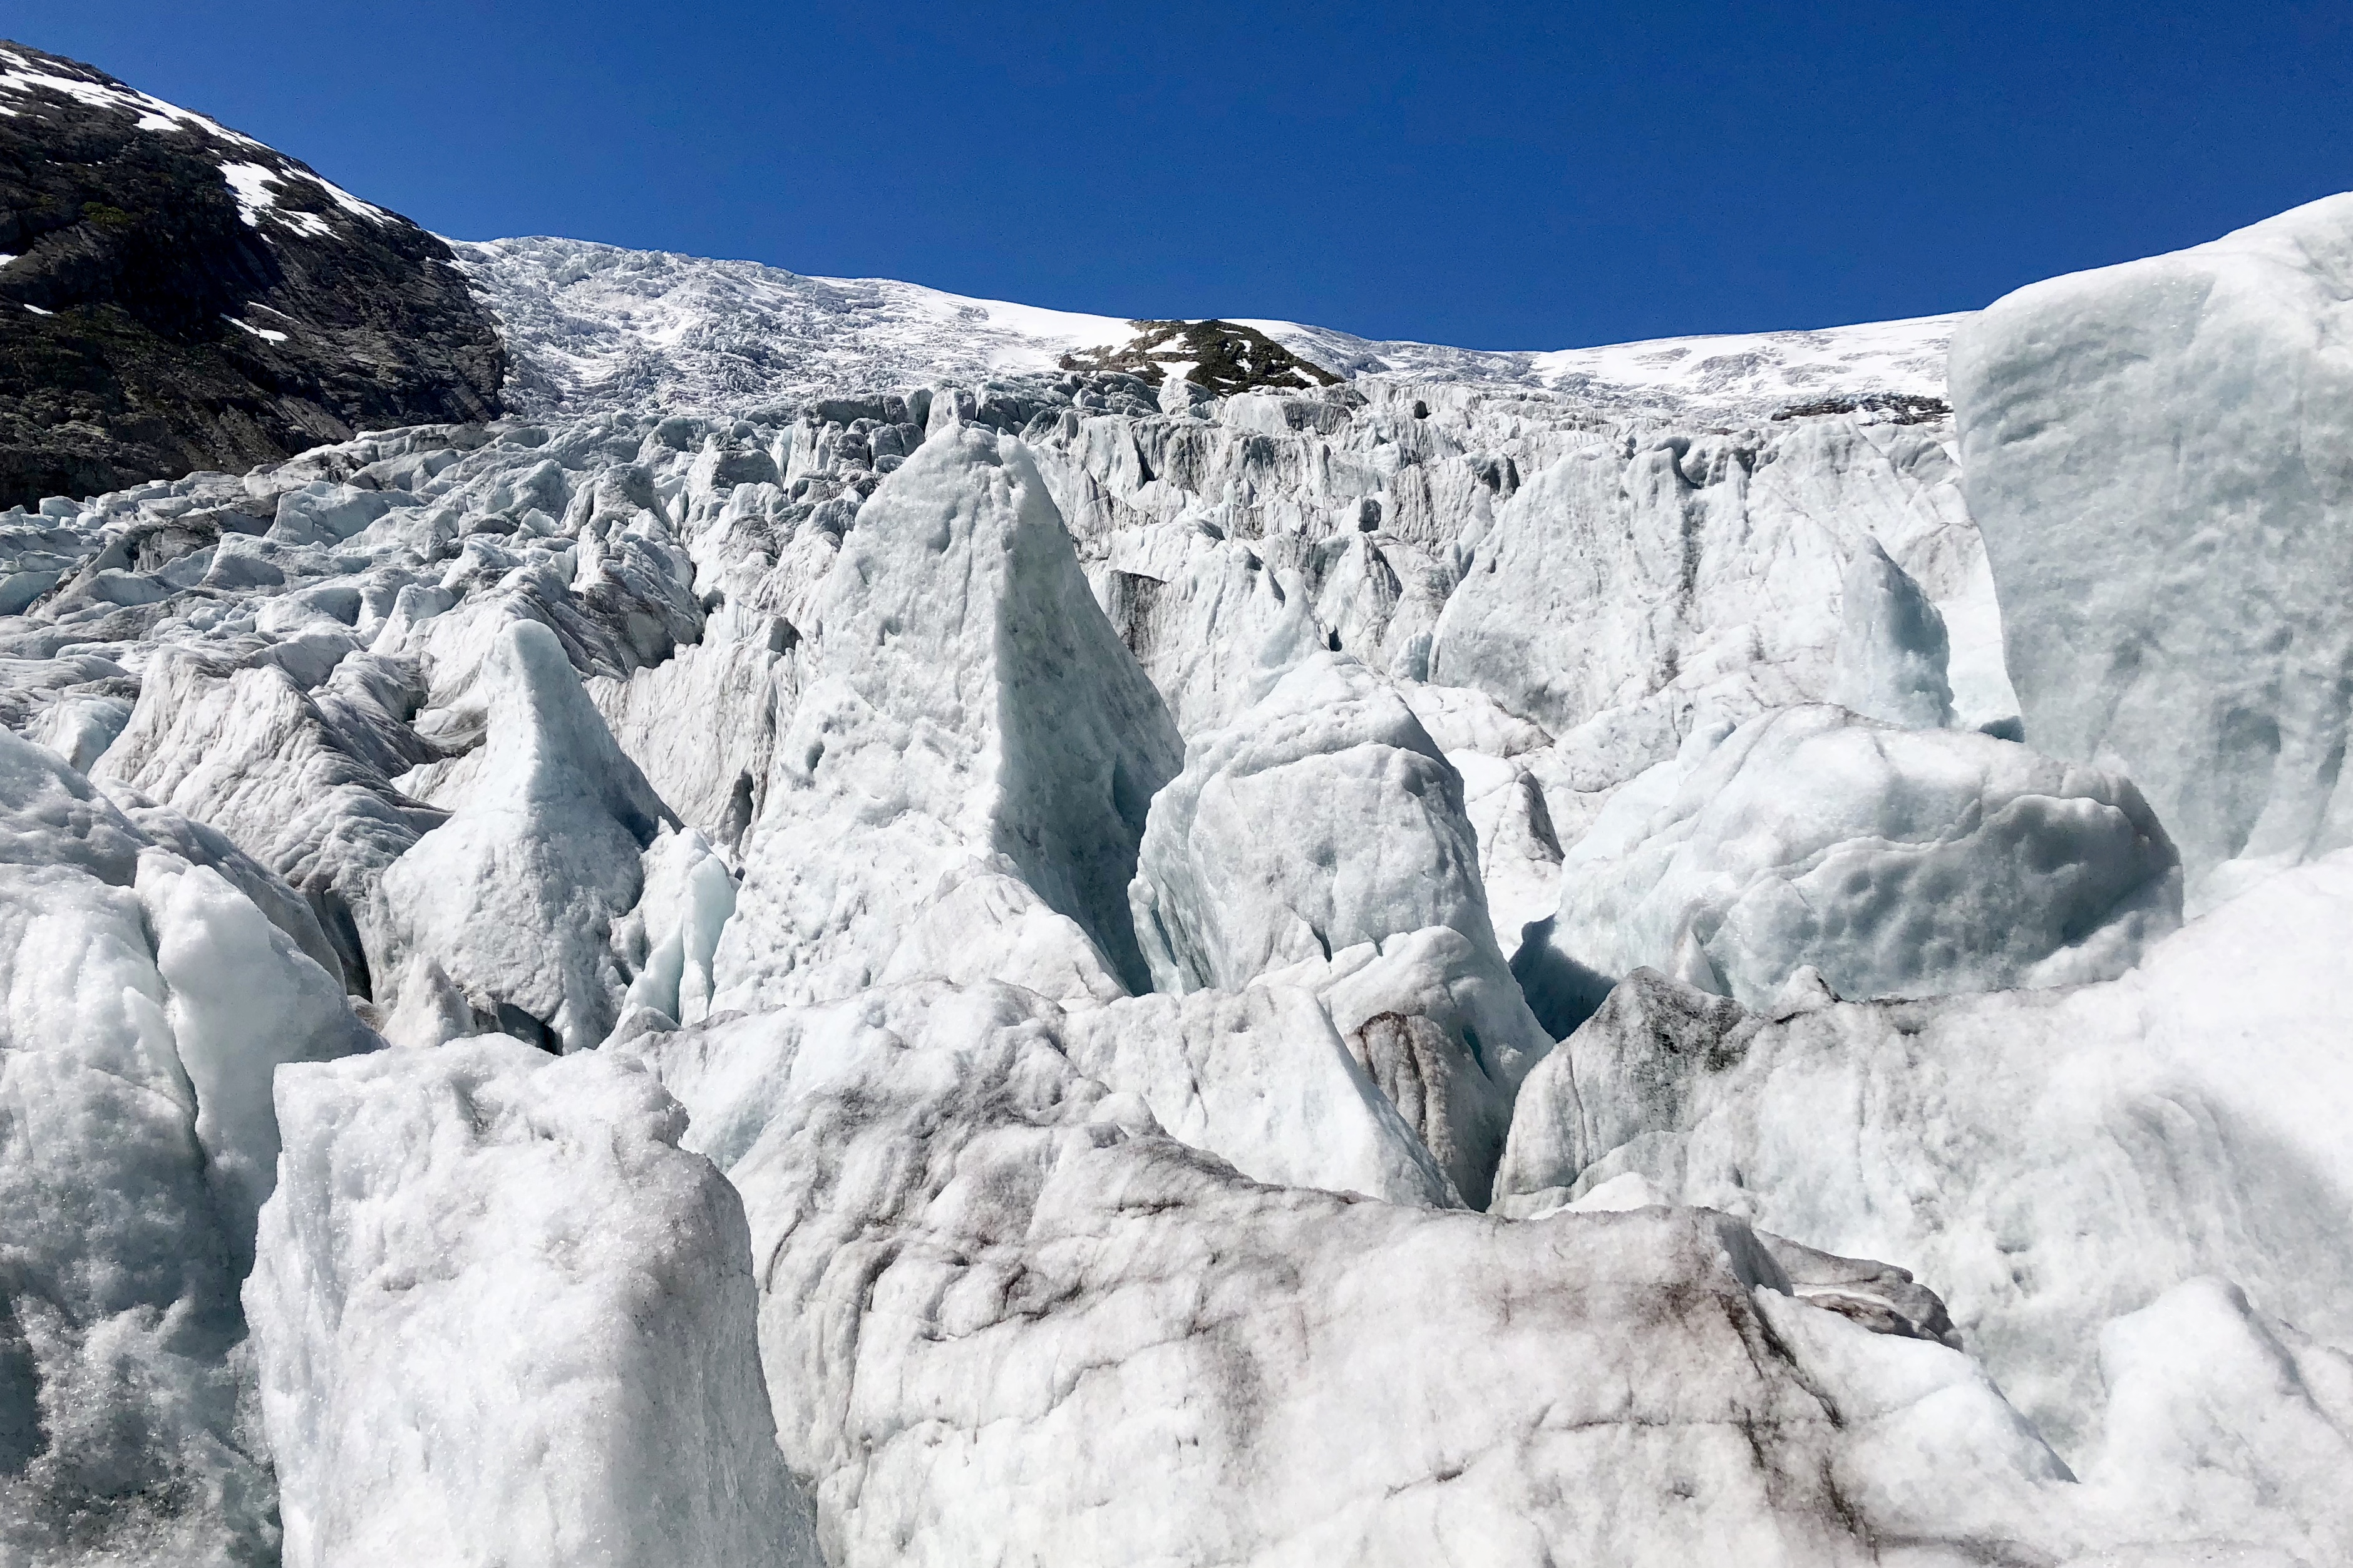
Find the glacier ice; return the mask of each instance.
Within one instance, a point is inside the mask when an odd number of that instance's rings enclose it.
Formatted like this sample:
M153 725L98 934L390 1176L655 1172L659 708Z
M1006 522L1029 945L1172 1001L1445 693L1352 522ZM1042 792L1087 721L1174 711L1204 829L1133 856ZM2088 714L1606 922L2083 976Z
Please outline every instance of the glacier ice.
M2052 691L2109 679L2044 636L2079 610L2127 637L2177 523L2227 555L2275 522L2323 564L2329 505L2307 493L2196 384L2118 405L2097 310L2062 311L2075 347L2033 358L2029 291L1984 317L1544 355L1479 354L1257 324L1352 379L1313 392L1236 392L1053 368L1127 324L555 240L463 247L509 331L523 418L369 433L242 476L197 474L0 518L0 1173L16 1222L0 1233L0 1556L44 1561L902 1561L2306 1563L2343 1557L2346 1432L2345 867L2264 827L2179 930L2182 752L2077 749L2052 726ZM2179 679L2278 721L2278 800L2325 795L2288 706L2335 646L2323 586L2244 610L2249 658ZM2183 267L2229 269L2270 325L2325 322L2327 205ZM2115 521L2114 592L2075 594L2004 542L2070 533L2050 499ZM2216 487L2134 522L2090 459L2137 483L2175 433ZM1954 330L1988 369L1954 433L1936 363ZM2327 373L2333 346L2232 340L2228 365ZM2096 305L2116 273L2050 288ZM2144 680L2112 734L2158 712ZM2339 437L2304 426L2321 479Z
M813 600L798 707L780 739L765 799L744 848L744 881L715 963L722 1006L833 998L887 978L1015 973L1044 994L1114 996L1146 982L1124 898L1147 806L1182 755L1164 704L1092 599L1047 488L1025 447L986 429L955 426L930 437L859 510Z
M276 1458L289 1568L366 1563L628 1564L668 1560L727 1568L815 1563L806 1505L778 1456L754 1339L751 1259L742 1202L709 1163L677 1147L685 1121L675 1102L633 1063L596 1053L558 1060L510 1037L488 1037L282 1073L277 1089L287 1148L244 1300L257 1350L262 1417Z
M2179 921L2179 860L2159 823L2126 779L2043 757L2017 742L1956 730L1901 730L1823 704L1763 714L1710 745L1703 733L1612 805L1564 858L1559 910L1516 960L1523 979L1558 1029L1578 1023L1619 978L1643 965L1757 1007L1779 993L1799 968L1812 968L1838 996L1874 998L2061 984L2115 976Z
M2130 773L2181 847L2194 906L2215 902L2262 874L2353 842L2353 792L2340 781L2350 716L2353 631L2342 611L2353 568L2353 358L2344 325L2353 295L2353 194L2330 196L2189 250L2029 285L1962 325L1954 340L1952 378L1970 503L1985 531L2029 741L2048 752Z
M1799 420L1770 434L1588 436L1455 540L1462 576L1432 630L1428 679L1482 689L1580 750L1604 782L1620 783L1667 757L1694 731L1795 703L1832 700L1859 675L1882 681L1909 722L1908 689L1933 702L1936 682L1949 679L1959 720L1975 727L2015 716L1999 651L2000 625L1982 544L1959 493L1959 471L1927 426ZM1951 649L1950 673L1935 670L1923 616L1933 607ZM1898 609L1886 601L1905 577L1928 605ZM1873 604L1845 607L1847 587L1869 590ZM1883 555L1901 577L1855 567Z
M377 1042L347 1004L340 979L301 952L227 876L157 841L49 752L0 731L0 1554L21 1563L251 1561L275 1550L277 1527L268 1458L250 1424L253 1372L237 1306L237 1282L252 1258L257 1212L273 1183L280 1138L269 1095L276 1066L370 1050Z
M1512 983L1488 917L1476 837L1464 814L1461 781L1404 702L1356 660L1313 646L1297 594L1293 611L1262 645L1259 699L1230 723L1188 744L1184 770L1153 800L1128 897L1154 987L1165 992L1235 991L1278 973L1324 994L1362 1065L1414 1126L1463 1197L1482 1207L1518 1081L1552 1045Z
M1273 1184L1351 1192L1398 1204L1459 1207L1462 1195L1386 1085L1375 1079L1360 1043L1353 1052L1316 993L1295 984L1260 984L1242 989L1124 998L1100 1007L1074 1010L1063 1022L1062 1044L1073 1066L1107 1087L1139 1098L1156 1121L1187 1143L1227 1160L1246 1176Z
M1885 1376L1851 1342L1879 1340L1852 1318L1796 1300L1788 1276L1746 1228L1700 1210L1570 1215L1527 1225L1260 1185L1167 1137L1137 1100L1082 1077L1058 1047L1052 1005L1016 988L924 983L633 1042L691 1115L686 1144L707 1152L743 1193L762 1272L761 1343L786 1458L814 1483L828 1560L843 1564L968 1561L974 1541L1031 1562L1417 1562L1450 1551L1488 1561L1867 1563L1873 1521L1846 1509L1830 1471L1853 1447L1817 1382L1831 1363L1891 1415L1939 1400L1904 1436L1940 1495L2046 1484L2057 1465L1964 1356L1933 1342L1905 1341L1932 1365Z
M572 1050L596 1044L615 1022L627 984L611 951L612 924L636 906L642 889L642 857L670 815L612 738L552 630L535 621L515 620L501 626L477 678L486 703L489 737L454 813L385 869L375 892L386 954L380 1001L396 1043L421 1046L492 1027Z
M2353 929L2353 853L2341 852L2265 882L2156 942L2135 970L2101 984L1887 1004L1840 1003L1820 990L1779 1000L1764 1015L1641 971L1529 1078L1498 1178L1499 1206L1535 1208L1637 1171L1663 1193L1842 1253L1901 1260L1939 1289L1971 1349L2063 1452L2080 1457L2099 1426L2101 1325L2200 1275L2221 1275L2301 1331L2340 1344L2352 1327L2353 1259L2342 1241L2353 1214L2353 1167L2337 1127L2353 1109L2353 1068L2340 1047L2349 988L2337 953Z

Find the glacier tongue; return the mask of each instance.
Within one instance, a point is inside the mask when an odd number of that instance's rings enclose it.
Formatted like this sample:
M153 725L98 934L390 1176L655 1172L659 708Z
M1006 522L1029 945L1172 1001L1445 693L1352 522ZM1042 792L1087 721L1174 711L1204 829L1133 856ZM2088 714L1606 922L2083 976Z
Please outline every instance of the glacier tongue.
M0 1183L17 1225L0 1236L0 1557L52 1562L628 1561L2134 1563L2341 1559L2348 1394L2346 867L2328 838L2328 496L2212 406L2187 363L2277 386L2334 372L2328 205L2154 269L2217 281L2179 353L2103 359L2131 269L2031 290L1963 328L1963 443L1936 401L1943 321L1539 356L1479 355L1256 324L1356 380L1300 393L1054 368L1131 324L547 240L464 249L512 338L528 420L376 432L241 476L198 474L0 519ZM2203 538L2256 555L2235 505L2320 563L2224 630L2158 628L2125 602ZM2124 522L2072 431L2100 430L2099 460L2136 485L2177 433L2210 487ZM2051 503L2105 521L2116 584L2066 602ZM2258 826L2218 850L2187 778ZM2050 728L2072 680L2116 748ZM2106 707L2127 642L2157 670ZM2038 359L2042 298L2075 348ZM2321 479L2341 431L2305 426ZM1207 322L1186 343L1259 342Z

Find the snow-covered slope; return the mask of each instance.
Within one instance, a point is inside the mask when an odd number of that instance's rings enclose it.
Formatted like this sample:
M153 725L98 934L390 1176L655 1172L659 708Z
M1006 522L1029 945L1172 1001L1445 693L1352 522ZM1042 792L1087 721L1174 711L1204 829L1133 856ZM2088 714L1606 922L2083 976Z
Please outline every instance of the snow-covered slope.
M541 237L453 244L462 267L505 329L513 368L508 395L518 408L539 416L609 405L704 412L762 403L1052 371L1072 351L1124 345L1137 334L1128 320L967 298L902 281L808 278L771 267ZM1791 407L1840 399L1942 397L1944 353L1957 316L1820 330L1698 337L1553 352L1489 352L1366 339L1335 330L1274 321L1238 321L1336 374L1558 391L1608 413L1655 415L1704 425L1767 418Z
M1060 365L1127 324L550 240L466 247L465 267L504 319L530 417L379 431L238 475L204 473L0 515L0 1555L11 1563L1170 1563L2336 1564L2353 1552L2347 983L2353 873L2327 833L2269 837L2185 923L2181 894L2213 826L2128 775L2214 754L2315 802L2341 713L2339 420L2303 419L2305 469L2237 465L2238 389L2328 368L2353 203L2206 254L2263 260L2260 333L2192 313L2178 363L2124 330L2142 274L2093 275L1978 321L1962 471L1933 363L1947 321L1550 355L1476 355L1258 324L1353 379L1284 390L1180 380L1147 352ZM2154 638L2134 593L2079 595L2019 533L2139 528L2118 580L2183 585L2246 516L2305 550L2297 592L2247 592L2209 612L2262 667ZM2111 691L2119 646L2189 668L2242 719L2130 685L2121 761L2050 716L2056 690ZM2139 479L2174 444L2232 484L2172 489L2163 528L2071 487L2094 457ZM2134 376L2172 376L2161 417L2116 405L2116 344ZM2037 350L2035 300L2064 301L2071 355ZM2032 661L2022 723L2010 649Z

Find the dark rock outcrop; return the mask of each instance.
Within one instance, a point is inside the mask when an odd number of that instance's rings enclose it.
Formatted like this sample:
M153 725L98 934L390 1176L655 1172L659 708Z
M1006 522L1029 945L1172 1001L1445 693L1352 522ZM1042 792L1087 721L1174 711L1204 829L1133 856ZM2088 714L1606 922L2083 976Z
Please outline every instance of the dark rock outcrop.
M349 196L301 163L204 118L135 91L97 69L10 42L0 48L0 507L54 494L86 495L201 468L236 472L371 426L481 420L497 415L506 361L494 321L471 296L446 246L413 223Z
M1214 319L1203 321L1134 321L1138 335L1126 345L1094 348L1062 356L1059 363L1065 371L1127 373L1157 388L1173 367L1184 366L1184 379L1216 394L1263 389L1297 391L1338 384L1343 378L1301 357L1256 329Z

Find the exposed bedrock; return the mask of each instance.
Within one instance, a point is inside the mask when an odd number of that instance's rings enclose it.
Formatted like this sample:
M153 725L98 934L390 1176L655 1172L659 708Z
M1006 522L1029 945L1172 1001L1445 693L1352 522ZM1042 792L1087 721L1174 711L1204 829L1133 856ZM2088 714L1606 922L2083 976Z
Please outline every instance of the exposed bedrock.
M298 162L201 116L151 99L92 68L11 42L0 46L0 251L9 256L0 278L0 506L96 492L199 469L238 471L371 427L495 416L507 360L494 320L458 272L448 246L406 219L348 195Z

